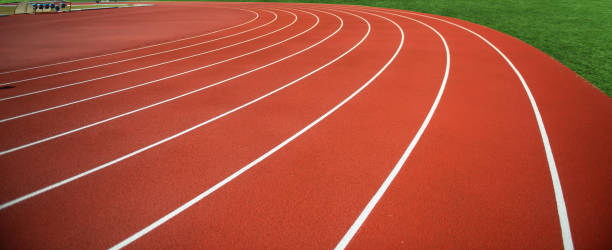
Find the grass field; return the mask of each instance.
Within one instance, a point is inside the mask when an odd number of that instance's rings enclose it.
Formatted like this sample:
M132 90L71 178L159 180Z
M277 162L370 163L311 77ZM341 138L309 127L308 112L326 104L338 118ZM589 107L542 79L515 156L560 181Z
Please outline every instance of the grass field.
M463 0L382 0L378 1L356 0L238 0L245 2L286 2L331 3L363 5L409 10L446 16L458 18L487 26L511 35L547 53L592 83L612 98L612 1L608 0Z

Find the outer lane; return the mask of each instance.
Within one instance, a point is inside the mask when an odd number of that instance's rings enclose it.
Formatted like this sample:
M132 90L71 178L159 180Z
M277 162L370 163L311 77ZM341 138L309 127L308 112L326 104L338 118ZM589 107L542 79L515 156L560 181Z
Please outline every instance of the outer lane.
M550 140L564 193L574 244L577 249L603 249L612 247L609 235L612 231L612 201L608 194L612 186L612 173L609 167L612 163L612 116L612 102L609 97L553 58L525 43L496 31L463 21L457 21L485 36L505 53L521 72L527 81L540 110Z
M409 16L433 25L448 39L453 65L443 98L428 128L395 180L349 246L359 247L384 246L390 248L408 245L417 248L429 248L448 247L471 248L483 247L492 248L558 248L563 246L551 183L546 160L536 122L521 85L512 71L497 53L476 37L451 25L416 16Z
M610 230L610 217L607 212L612 206L609 199L603 197L612 183L612 177L606 167L610 161L608 152L612 150L612 145L604 143L610 139L609 133L604 132L611 124L612 103L599 91L595 89L568 69L541 52L518 40L484 27L456 19L433 16L460 24L481 34L507 55L525 78L539 107L551 144L567 206L574 244L579 248L605 248L611 245L606 236ZM551 179L547 164L537 164L537 158L544 155L542 141L539 137L540 143L523 143L518 150L510 150L506 144L498 149L514 153L516 158L525 158L524 154L531 154L522 162L512 165L498 157L494 165L499 167L480 174L490 176L504 173L495 180L508 183L501 189L526 189L514 193L514 202L510 202L497 214L483 209L490 209L490 205L469 204L463 207L473 210L466 213L459 209L443 212L441 216L427 215L441 222L440 229L431 230L430 234L423 234L424 229L432 228L427 220L412 221L408 218L394 219L410 222L401 226L405 231L413 230L408 234L392 226L384 229L384 236L369 230L372 234L359 242L372 244L381 241L418 245L425 244L430 247L470 245L474 246L493 246L504 247L523 244L517 248L534 247L572 247L572 239L561 234L561 229L566 230L566 226L560 226ZM499 183L488 183L485 177L480 177L474 182L465 184L471 185L486 184L470 188L479 193L495 191L489 195L499 203L509 200L499 196ZM406 209L418 214L432 214L430 210L411 210L420 203L418 198L394 198L392 207ZM448 185L458 181L457 176L448 176L452 181L445 179L413 189L416 195L431 200L430 191L422 192L423 188ZM509 122L500 134L513 132L504 143L509 145L521 143L528 134L509 130L516 129L516 124ZM506 78L496 75L494 80L488 82L504 83L496 88L507 90L507 84L522 85L517 76ZM497 93L497 97L517 99L508 103L516 104L529 101L524 93L513 98L509 91ZM534 120L533 111L512 107L512 112L526 120ZM517 219L490 220L483 222L477 222L486 213L490 213L489 218L499 219L521 213L525 214ZM491 156L489 147L476 145L485 144L481 142L474 145L482 156ZM460 196L462 202L486 201L486 197L475 198L467 196ZM476 136L492 141L492 136L485 137L491 127L484 127ZM498 120L508 113L501 109L490 116L492 120ZM429 147L437 153L421 160L429 164L434 156L439 157L439 147ZM512 167L523 172L517 178L507 174ZM459 189L453 187L451 191L442 191L448 200ZM481 82L482 88L474 91L486 91L491 95L488 85ZM450 138L429 144L447 145ZM378 220L369 229L386 224L383 220ZM472 38L484 46L489 47L483 41L472 34ZM460 213L449 222L447 214ZM398 196L406 197L408 189L404 188ZM403 199L411 204L399 203L406 206L398 206L398 200ZM446 230L452 237L437 234ZM433 170L436 180L443 176ZM496 230L487 230L487 225L494 225ZM496 102L480 98L489 105ZM400 232L390 238L388 232ZM389 206L379 214L389 213ZM468 100L453 103L469 104ZM439 203L435 207L450 207ZM411 12L391 11L405 13L412 17ZM426 226L412 226L419 222ZM447 131L452 125L443 125ZM527 163L536 163L531 169ZM540 171L537 175L524 175ZM403 183L410 183L415 176ZM473 109L462 112L474 113ZM457 168L455 175L462 172ZM498 60L504 61L498 54ZM461 154L464 158L470 154ZM510 69L507 63L504 68ZM463 167L470 164L459 164ZM593 195L585 196L585 192ZM410 237L417 234L418 238ZM398 214L409 215L405 212Z

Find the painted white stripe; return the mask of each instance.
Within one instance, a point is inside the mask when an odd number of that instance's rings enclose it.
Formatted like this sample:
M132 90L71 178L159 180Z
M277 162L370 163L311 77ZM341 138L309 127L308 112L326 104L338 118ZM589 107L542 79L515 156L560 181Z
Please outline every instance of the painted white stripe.
M543 145L545 149L549 171L551 175L556 202L558 215L562 234L564 249L569 250L574 250L569 220L561 184L552 150L542 118L535 100L523 76L505 54L489 41L479 34L467 28L452 22L431 16L410 12L401 12L408 14L424 17L441 21L447 23L464 30L476 36L487 44L497 52L506 62L512 69L520 81L527 95L536 118Z
M181 98L204 90L224 83L241 77L270 66L300 54L316 46L330 38L338 32L342 26L342 24L337 30L325 38L310 46L295 53L249 71L239 74L218 82L196 89L174 97L146 106L102 120L65 132L48 137L29 143L0 152L0 156L39 144L45 142L59 138L76 132L102 124L110 121L136 113L162 104L176 100ZM313 27L317 26L319 22L319 17L312 13L306 11L302 11L314 16L316 18L316 22ZM339 17L333 15L337 18L342 22Z
M197 71L214 66L240 58L256 53L275 46L281 44L305 33L309 31L315 27L314 23L310 28L298 34L286 39L271 45L231 58L227 59L211 64L203 66L180 73L169 76L155 80L135 85L121 89L90 97L67 103L31 112L7 118L0 120L0 124L1 123L25 117L40 113L45 112L91 100L129 90L165 80ZM297 21L297 17L295 14L291 13L295 18L292 23L289 24L282 28L281 30L293 25Z
M294 19L292 23L279 29L273 31L256 37L226 46L210 50L171 60L156 64L121 72L107 75L87 80L67 84L35 91L13 96L2 98L0 98L0 101L4 101L22 97L54 90L82 84L126 74L143 70L192 58L215 52L232 47L252 41L272 34L280 31L290 26L296 22L297 17L294 14ZM262 10L273 14L274 18L270 21L262 25L243 32L247 32L252 30L261 28L271 24L276 21L278 17L277 14L269 11ZM238 33L227 36L215 40L220 40L233 36L240 34ZM179 48L159 53L165 53L183 48ZM122 62L126 60L118 61L108 64ZM204 41L203 43L210 42L214 40ZM128 59L128 60L137 59L137 58ZM65 73L57 73L56 75ZM107 64L97 66L103 66ZM71 70L66 72L72 72Z
M194 130L198 128L228 115L263 99L299 81L329 65L335 61L329 63L306 75L296 80L255 99L224 113L171 136L152 144L137 150L99 166L66 179L43 188L0 205L0 210L11 206L23 201L41 194L61 186L113 165L119 162L141 153ZM306 49L304 51L313 47L325 41L337 33L343 26L343 22L340 18L341 23L339 28L333 33L324 39L312 45ZM361 43L359 43L350 50L341 56L343 56ZM341 57L339 57L334 60L337 60ZM328 13L332 15L334 14Z
M247 165L207 190L153 223L140 231L109 249L117 250L124 247L135 241L179 214L195 204L204 198L217 190L271 155L304 133L337 110L368 86L393 62L399 53L404 43L404 33L400 28L401 36L401 41L397 49L394 54L384 66L370 79L363 85L349 96L330 110L320 117L278 145ZM368 32L360 42L361 43L370 33L370 23L366 20L359 16L357 16L368 24ZM355 14L342 11L339 11L353 15ZM344 55L351 51L347 51Z
M445 73L440 88L434 101L425 119L405 151L390 173L355 221L343 237L336 246L335 249L345 249L369 215L386 191L399 172L418 142L428 125L435 112L443 94L448 78L450 67L450 54L448 46L443 36L434 28L423 22L408 17L404 17L421 24L433 31L440 39L444 46L446 54L446 60ZM400 27L395 22L393 23Z
M221 40L240 35L248 32L262 28L271 24L277 20L278 16L274 13L264 10L266 12L273 14L274 18L270 21L266 23L256 27L236 33L218 38L208 40L185 46L167 50L148 54L140 56L124 59L107 63L90 66L71 70L49 74L20 80L10 81L12 82L1 83L0 86L18 83L50 77L60 75L101 67L135 60L153 56L163 54L180 50L197 46ZM191 58L189 57L183 57L186 58Z
M169 41L137 48L126 50L94 56L66 61L55 63L37 66L19 69L2 72L0 72L0 75L29 70L47 67L69 63L75 62L97 58L108 56L140 50L172 43L188 40L200 37L209 35L223 31L239 27L245 25L254 21L259 18L259 14L253 11L244 9L236 8L238 10L254 13L255 17L251 19L246 22L233 26L202 34L185 38Z

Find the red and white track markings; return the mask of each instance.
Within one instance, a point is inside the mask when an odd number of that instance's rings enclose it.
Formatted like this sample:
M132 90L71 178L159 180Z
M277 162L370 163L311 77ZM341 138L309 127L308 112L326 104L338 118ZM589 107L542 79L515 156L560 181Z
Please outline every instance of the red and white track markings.
M465 21L413 12L355 6L299 4L229 3L158 3L155 7L36 17L20 22L26 27L53 20L78 29L90 17L125 20L124 28L117 28L116 35L128 30L136 39L149 39L136 44L126 37L124 46L105 52L83 43L65 51L68 57L30 50L1 51L8 59L0 72L0 129L2 136L0 143L0 229L4 232L0 240L2 248L334 248L611 248L609 234L612 230L612 201L606 195L612 186L612 143L612 101L552 58L510 36ZM192 27L173 28L173 37L147 37L146 24L128 20L167 12L178 20L201 20ZM17 60L15 51L45 55L38 60ZM62 32L50 34L58 44L72 39ZM109 34L87 33L81 39L108 38ZM0 19L11 28L18 17ZM227 23L212 22L211 16ZM174 11L190 9L178 16Z

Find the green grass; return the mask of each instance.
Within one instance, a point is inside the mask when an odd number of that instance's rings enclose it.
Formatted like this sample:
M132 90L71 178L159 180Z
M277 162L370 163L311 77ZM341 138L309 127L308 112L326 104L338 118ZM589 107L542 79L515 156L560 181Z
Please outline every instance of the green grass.
M483 25L511 35L543 51L562 63L589 81L608 95L612 97L612 1L608 0L384 0L378 1L356 0L240 0L250 2L294 2L317 3L333 3L363 5L409 10L458 18Z

